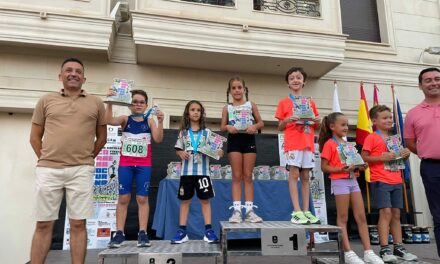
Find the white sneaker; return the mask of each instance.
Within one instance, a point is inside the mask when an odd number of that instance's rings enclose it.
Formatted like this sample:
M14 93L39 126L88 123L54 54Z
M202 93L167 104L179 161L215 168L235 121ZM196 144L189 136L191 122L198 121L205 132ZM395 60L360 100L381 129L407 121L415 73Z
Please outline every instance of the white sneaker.
M397 257L393 255L390 248L388 247L384 248L382 248L379 253L381 258L382 258L383 262L388 263L396 263L398 261Z
M348 264L363 264L365 263L362 259L358 257L354 251L350 250L351 251L344 252L345 259L345 263Z
M401 245L399 246L395 246L394 249L393 254L398 257L406 261L414 261L418 260L418 257L415 255L406 251L406 249Z
M245 214L245 222L256 223L262 223L263 221L263 219L256 214L253 210L251 210Z
M242 215L240 211L236 210L234 210L231 217L229 219L229 223L241 223L242 221Z
M384 264L384 262L379 256L375 254L373 250L367 250L365 251L364 252L364 259L365 263L379 264Z

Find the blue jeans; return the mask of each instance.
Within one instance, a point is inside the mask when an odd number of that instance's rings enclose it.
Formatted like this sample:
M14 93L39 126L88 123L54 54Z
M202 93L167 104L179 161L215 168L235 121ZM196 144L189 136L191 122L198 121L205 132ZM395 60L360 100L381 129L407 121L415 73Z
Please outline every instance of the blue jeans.
M440 160L427 159L423 159L420 166L420 172L423 182L428 203L431 213L433 217L434 229L435 240L436 240L438 256L440 257Z

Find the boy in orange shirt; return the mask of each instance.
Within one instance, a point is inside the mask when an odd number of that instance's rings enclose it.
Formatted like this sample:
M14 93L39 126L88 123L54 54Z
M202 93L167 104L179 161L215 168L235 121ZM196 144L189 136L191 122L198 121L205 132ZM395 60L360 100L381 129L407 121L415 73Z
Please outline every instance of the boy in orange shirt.
M381 245L380 254L384 262L393 263L397 262L397 257L410 261L417 260L417 256L407 252L402 243L402 236L400 218L400 210L403 206L402 184L401 169L387 169L385 163L397 159L397 155L389 151L385 139L389 136L388 132L393 126L393 118L391 113L391 109L384 105L377 105L370 109L370 116L377 129L375 132L367 136L364 143L362 153L362 157L369 165L371 173L371 184L375 199L376 205L379 210L378 228L380 245ZM393 237L394 245L394 249L392 252L388 242L388 236L390 228ZM406 148L401 150L400 156L405 159L409 157L410 151Z
M295 97L299 97L306 82L307 75L303 69L298 67L292 67L284 76L290 90L290 95L279 101L275 116L279 120L278 131L284 131L284 150L287 162L286 166L289 171L289 188L291 199L294 209L291 216L291 222L297 224L316 224L321 221L309 211L309 191L310 193L309 174L310 170L315 167L314 156L314 129L320 126L320 121L314 101L310 99L310 106L313 111L315 118L311 121L300 122L299 117L294 116L294 103ZM297 183L300 176L301 182L301 189L303 205L303 209L308 211L302 211L299 204Z

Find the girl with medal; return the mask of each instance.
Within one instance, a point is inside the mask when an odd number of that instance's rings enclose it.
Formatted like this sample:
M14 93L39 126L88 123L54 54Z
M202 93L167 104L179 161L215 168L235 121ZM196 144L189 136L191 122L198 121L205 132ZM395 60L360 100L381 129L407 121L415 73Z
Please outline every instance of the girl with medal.
M380 248L379 254L385 262L397 262L399 258L408 261L413 261L418 259L416 255L407 252L402 243L402 234L400 216L400 211L403 206L403 199L402 178L401 171L396 166L392 167L388 166L389 162L394 162L398 156L387 148L386 139L393 126L393 117L390 108L384 105L376 105L370 109L369 114L372 121L376 127L376 131L368 135L365 139L361 155L364 160L369 164L372 190L376 207L379 211L378 228ZM406 160L410 155L410 151L406 148L402 148L399 156ZM389 236L390 231L393 238L393 249L389 244Z
M211 243L217 243L219 240L212 228L211 221L211 213L210 198L214 198L214 192L212 183L210 178L209 163L209 157L198 151L198 147L203 143L208 135L209 131L205 126L205 109L199 101L194 100L187 103L182 118L179 135L175 145L176 153L182 161L182 166L178 194L180 201L179 227L175 235L171 240L171 244L180 244L188 241L187 228L187 221L191 200L195 192L200 201L205 225L205 230L204 241ZM223 155L223 150L219 149L218 153L221 158Z
M122 116L112 117L112 104L107 104L106 111L106 117L108 125L121 126L122 130L122 144L118 170L119 192L116 213L116 226L117 230L114 236L108 244L108 248L119 248L125 240L124 229L127 213L128 206L131 196L132 182L136 180L136 198L138 206L139 230L137 247L146 247L151 246L147 233L147 229L149 212L149 206L148 199L152 165L151 158L151 137L157 144L163 141L163 126L164 114L158 109L156 109L157 125L153 118L149 118L150 111L146 114L144 114L148 106L148 97L145 91L141 90L132 90L132 105L128 107L132 113L130 116ZM112 96L116 94L111 88L107 96Z
M249 222L256 223L264 221L254 212L253 208L256 207L253 203L254 197L252 174L256 159L256 148L255 135L264 125L256 104L252 102L248 101L248 89L245 85L244 80L237 76L230 79L228 83L227 96L227 105L223 108L221 124L221 131L228 131L228 148L227 146L228 157L232 170L232 203L233 212L228 221L232 223L238 223L242 222L242 206L241 202L242 182L244 186L245 207L245 216L244 221ZM229 102L229 94L233 99L231 105Z
M345 253L345 263L354 264L367 262L368 263L385 263L371 249L369 236L362 195L356 177L352 177L353 174L359 176L359 170L363 170L367 167L357 167L354 165L348 166L345 162L347 159L344 154L344 145L347 143L345 139L348 131L348 119L341 112L335 112L323 118L319 138L319 145L321 153L321 168L323 172L328 174L331 181L331 189L336 201L337 217L337 225L341 228L342 238L342 247ZM351 249L347 232L348 211L351 203L354 217L356 221L359 233L364 250L364 256L363 260L357 256L355 252Z

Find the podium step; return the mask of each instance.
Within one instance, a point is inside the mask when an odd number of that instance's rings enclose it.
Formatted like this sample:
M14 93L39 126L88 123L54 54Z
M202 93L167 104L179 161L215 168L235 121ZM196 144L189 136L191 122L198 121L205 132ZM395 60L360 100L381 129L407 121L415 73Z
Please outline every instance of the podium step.
M338 264L339 262L339 258L322 258L312 257L312 264ZM399 261L395 264L430 264L429 262L419 261L411 261L397 260Z
M168 240L151 240L151 247L147 247L141 248L137 247L137 241L126 241L120 248L112 249L106 249L100 252L98 256L100 263L104 263L104 259L109 258L128 258L135 257L142 253L168 254L173 253L181 253L183 257L216 257L221 256L220 244L209 244L202 240L191 240L185 243L179 244L173 244Z

